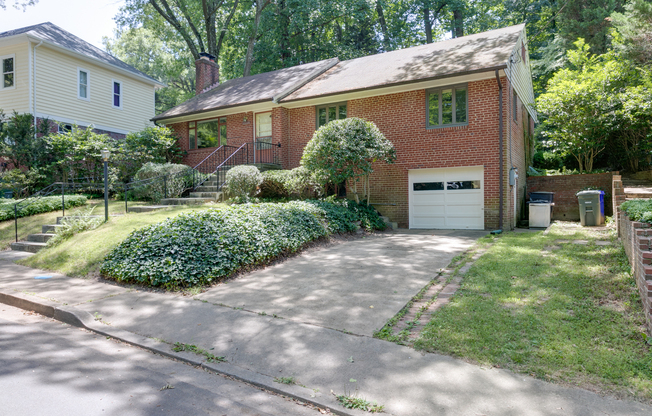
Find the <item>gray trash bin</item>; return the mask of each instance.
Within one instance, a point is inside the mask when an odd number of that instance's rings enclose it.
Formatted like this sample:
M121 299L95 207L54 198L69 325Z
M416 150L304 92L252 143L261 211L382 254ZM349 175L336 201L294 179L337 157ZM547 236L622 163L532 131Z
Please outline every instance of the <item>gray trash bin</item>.
M604 210L604 191L594 190L589 190L585 191L581 191L577 195L579 203L581 226L595 226L604 224L605 219Z

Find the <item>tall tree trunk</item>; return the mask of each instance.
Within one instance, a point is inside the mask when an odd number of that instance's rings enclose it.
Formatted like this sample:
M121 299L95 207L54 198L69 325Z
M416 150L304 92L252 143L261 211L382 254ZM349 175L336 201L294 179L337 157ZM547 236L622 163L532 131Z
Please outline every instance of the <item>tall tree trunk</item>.
M217 45L215 17L215 12L211 13L215 8L214 0L202 0L202 5L207 39L206 40L208 53L217 57L219 54L219 50L217 49Z
M262 15L262 13L266 6L270 4L271 0L256 0L254 3L256 7L254 22L252 33L248 41L248 45L245 60L244 75L245 77L250 75L251 69L253 62L253 52L258 33L259 26Z
M453 37L463 37L464 35L463 20L463 13L461 9L455 9L457 10L453 10Z
M284 67L286 60L290 58L289 47L289 43L290 35L289 33L290 19L288 15L287 5L285 0L280 0L278 8L279 8L279 15L281 22L280 50L282 60Z
M232 8L224 23L223 27L220 29L220 33L216 47L214 55L216 57L216 61L219 56L224 39L231 21L233 18L237 8L239 0L235 0L233 4Z
M424 23L426 38L426 43L431 43L433 42L432 33L432 23L430 19L430 10L427 5L424 5L423 10L423 15Z
M378 22L380 23L381 29L383 36L383 43L385 51L390 51L390 41L389 34L386 22L382 5L380 0L376 0L376 9L378 16Z

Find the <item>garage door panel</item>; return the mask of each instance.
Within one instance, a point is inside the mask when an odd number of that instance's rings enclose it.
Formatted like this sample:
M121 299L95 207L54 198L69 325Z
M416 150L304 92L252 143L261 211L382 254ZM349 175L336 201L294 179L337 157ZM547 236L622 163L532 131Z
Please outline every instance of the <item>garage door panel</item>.
M446 200L445 194L443 192L435 193L429 193L415 192L412 200L415 205L424 205L439 204L444 205Z
M478 210L477 205L449 205L445 207L446 216L451 217L465 217L472 218L479 217L479 213Z
M466 205L476 205L482 201L482 195L478 191L470 193L457 191L455 192L449 191L446 196L446 204L451 205L459 204Z
M484 175L484 167L465 167L459 168L425 169L413 170L409 172L410 220L410 228L467 229L484 229L484 191L482 182ZM443 186L438 186L435 191L432 182L443 182Z
M413 218L414 226L411 228L429 228L442 229L446 228L446 221L445 217L424 217L416 216Z
M418 216L438 216L445 217L447 213L445 205L414 205L413 208L413 215Z

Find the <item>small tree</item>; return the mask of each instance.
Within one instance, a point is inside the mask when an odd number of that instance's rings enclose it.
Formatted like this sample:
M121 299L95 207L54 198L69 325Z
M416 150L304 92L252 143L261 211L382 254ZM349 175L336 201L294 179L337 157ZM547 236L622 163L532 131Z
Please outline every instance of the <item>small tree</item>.
M614 116L618 105L614 92L625 85L627 70L623 62L608 54L601 56L592 55L583 40L579 39L575 44L578 49L568 51L568 58L572 68L560 69L549 82L547 92L538 97L537 106L543 117L543 135L564 153L572 155L578 162L580 172L593 170L593 161L605 148L609 136L613 130L616 121Z
M48 133L49 123L47 119L41 121L35 129L34 124L34 117L28 113L20 114L15 112L10 116L6 116L0 109L0 156L10 162L17 168L27 168L31 169L41 167L46 164L49 157L45 137Z
M358 118L349 118L341 120L335 120L318 129L304 149L301 164L326 180L336 184L352 179L354 186L354 194L358 203L357 183L362 179L364 183L364 194L368 204L370 196L369 177L373 170L372 163L379 161L393 163L396 158L396 153L392 144L380 131L374 123Z

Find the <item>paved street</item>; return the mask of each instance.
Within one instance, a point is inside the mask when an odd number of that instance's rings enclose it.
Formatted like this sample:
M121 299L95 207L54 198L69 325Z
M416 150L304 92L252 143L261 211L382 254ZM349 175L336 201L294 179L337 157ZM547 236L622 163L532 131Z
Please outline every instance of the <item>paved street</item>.
M0 305L0 404L0 414L6 416L36 416L113 415L117 416L170 415L261 415L319 415L318 411L276 395L269 394L251 386L224 378L173 360L165 358L51 319L5 305Z

